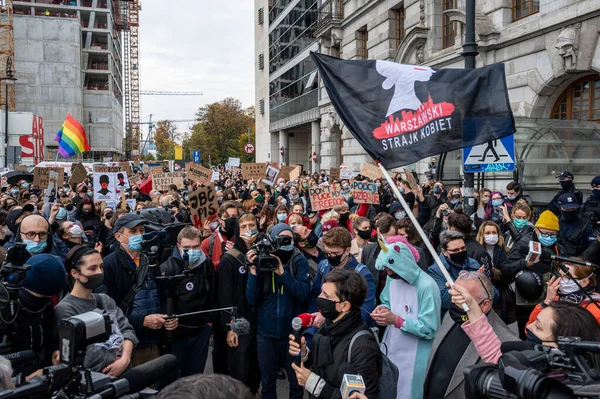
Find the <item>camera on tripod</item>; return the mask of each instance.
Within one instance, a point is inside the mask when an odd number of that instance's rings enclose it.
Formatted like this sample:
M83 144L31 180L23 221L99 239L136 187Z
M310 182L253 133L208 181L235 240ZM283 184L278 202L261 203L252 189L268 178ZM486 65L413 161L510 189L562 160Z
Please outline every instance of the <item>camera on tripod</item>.
M597 371L589 366L586 357L600 353L600 342L588 342L582 341L577 337L559 337L558 349L548 346L536 345L534 350L510 351L502 355L497 366L486 364L466 367L464 371L466 385L465 389L467 398L548 398L571 398L580 397L573 392L573 386L583 387L600 384L600 376ZM561 380L547 376L550 371L555 372L561 371L565 379Z
M173 249L177 244L177 237L180 231L189 224L177 222L172 212L163 208L151 208L137 211L137 213L145 222L145 226L146 232L143 236L142 251L149 259L150 265L160 264L170 257Z
M259 234L257 239L250 249L255 251L257 258L254 262L259 272L272 272L277 270L279 263L278 259L271 255L283 246L292 245L292 237L288 236L278 236L275 240L271 240L269 236L265 234Z

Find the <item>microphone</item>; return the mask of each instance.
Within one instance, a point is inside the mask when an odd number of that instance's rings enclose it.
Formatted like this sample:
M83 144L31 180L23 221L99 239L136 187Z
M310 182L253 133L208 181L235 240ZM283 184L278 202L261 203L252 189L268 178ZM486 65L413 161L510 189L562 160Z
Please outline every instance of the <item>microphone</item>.
M230 324L231 331L232 331L238 335L242 335L249 334L251 331L251 326L249 321L244 318L233 318Z
M535 263L539 261L550 261L550 260L569 263L595 268L599 270L599 266L593 263L583 260L568 258L553 254L550 249L544 247L538 242L534 241L530 241L528 247L524 247L520 248L520 254L526 255L525 260L530 261Z
M314 322L314 317L312 314L308 313L303 313L299 315L298 316L297 318L301 319L302 324L302 328L306 328L311 327L313 322Z
M163 378L176 369L178 365L177 358L171 354L167 354L129 370L124 373L120 378L127 381L129 386L129 393L133 393L141 391Z
M26 350L2 355L5 358L10 361L12 366L21 364L26 363L35 359L36 358L34 352L31 350Z
M294 338L294 341L298 343L301 348L301 341L302 331L307 328L311 326L314 321L314 317L308 313L304 313L299 315L292 320L292 326ZM301 351L298 355L294 356L294 364L300 367L301 361L301 356L302 358Z
M342 377L340 391L342 399L348 399L353 394L357 392L364 395L366 388L364 381L362 376L356 374L354 369L351 364L345 362L340 365L339 373Z

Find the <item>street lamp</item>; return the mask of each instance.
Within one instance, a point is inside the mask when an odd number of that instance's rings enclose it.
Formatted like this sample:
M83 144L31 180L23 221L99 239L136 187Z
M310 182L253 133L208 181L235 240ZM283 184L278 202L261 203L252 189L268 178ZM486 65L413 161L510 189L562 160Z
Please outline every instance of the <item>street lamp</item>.
M14 77L12 67L12 59L8 56L6 64L6 70L5 77L1 78L0 77L0 81L5 81L5 135L4 139L5 143L4 150L4 168L8 167L8 146L9 140L8 125L9 103L9 85L13 85L17 79Z

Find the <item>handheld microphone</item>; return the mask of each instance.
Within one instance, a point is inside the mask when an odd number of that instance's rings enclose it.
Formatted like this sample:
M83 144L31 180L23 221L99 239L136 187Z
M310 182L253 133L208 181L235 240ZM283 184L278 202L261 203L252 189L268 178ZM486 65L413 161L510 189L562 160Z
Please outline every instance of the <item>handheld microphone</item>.
M292 326L294 338L294 341L298 343L301 348L301 341L302 331L307 328L311 326L314 320L314 318L311 314L307 313L303 313L296 317L292 321ZM294 356L294 364L300 367L301 361L301 351L298 355Z
M362 376L356 374L354 369L351 364L345 362L340 366L340 370L339 372L342 377L340 391L342 399L348 399L353 394L357 392L363 394L365 393L366 387Z
M583 260L568 258L553 254L550 249L543 247L539 242L533 241L529 241L529 247L523 247L519 250L521 254L526 255L525 260L535 263L539 261L550 261L550 260L569 263L600 269L599 266L593 263Z
M2 355L5 358L10 361L13 367L20 364L26 363L35 359L36 359L35 353L31 350L26 350Z

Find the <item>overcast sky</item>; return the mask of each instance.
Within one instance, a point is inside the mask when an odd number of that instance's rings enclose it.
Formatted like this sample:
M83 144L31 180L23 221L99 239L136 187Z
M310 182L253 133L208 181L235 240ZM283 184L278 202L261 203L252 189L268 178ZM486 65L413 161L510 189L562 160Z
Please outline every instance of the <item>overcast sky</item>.
M141 96L141 122L147 122L149 114L153 114L153 121L164 119L192 119L200 106L230 97L238 98L245 108L254 104L254 7L254 0L143 0L140 16L140 68L141 90L180 91L192 91L203 92L204 96ZM186 130L188 123L178 124L180 133ZM147 125L142 125L142 132L147 133Z

